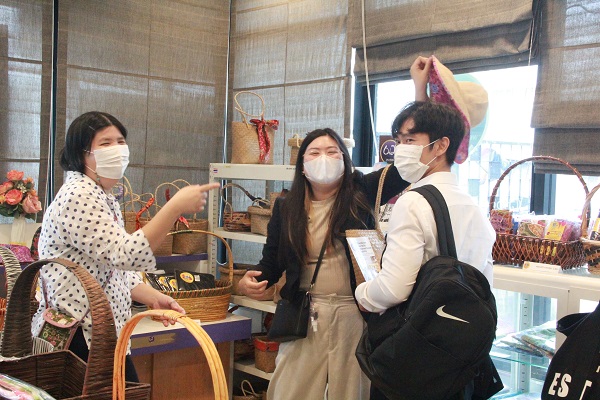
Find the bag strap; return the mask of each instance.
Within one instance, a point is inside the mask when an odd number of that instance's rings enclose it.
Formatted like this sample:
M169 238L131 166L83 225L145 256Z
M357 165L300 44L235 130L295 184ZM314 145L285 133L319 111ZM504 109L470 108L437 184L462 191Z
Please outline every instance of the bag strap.
M433 211L438 233L438 243L440 251L440 255L449 256L457 258L457 254L450 216L446 201L438 189L432 185L426 185L424 186L412 189L414 191L422 195L429 203Z
M325 239L323 243L317 263L315 269L310 285L308 292L312 292L312 289L316 281L317 276L321 265L325 250L327 246L327 239Z
M383 242L384 236L381 230L379 221L380 219L380 212L382 192L385 180L385 178L390 167L394 166L391 164L384 168L381 175L379 180L377 193L376 200L374 208L375 226L376 231L379 237Z

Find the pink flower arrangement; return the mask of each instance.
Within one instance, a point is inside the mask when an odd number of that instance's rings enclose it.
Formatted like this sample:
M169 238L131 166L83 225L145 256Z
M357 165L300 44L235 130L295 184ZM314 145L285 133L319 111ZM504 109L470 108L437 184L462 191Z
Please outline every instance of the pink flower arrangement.
M23 171L10 170L6 175L8 180L0 185L0 215L11 217L16 217L23 214L26 218L35 219L36 213L42 210L41 204L38 198L37 193L34 188L33 178L27 177L25 180Z

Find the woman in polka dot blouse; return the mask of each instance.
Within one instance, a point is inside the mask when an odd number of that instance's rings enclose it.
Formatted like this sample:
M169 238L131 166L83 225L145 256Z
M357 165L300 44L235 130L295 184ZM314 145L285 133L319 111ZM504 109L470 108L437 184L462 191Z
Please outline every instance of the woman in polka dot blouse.
M87 269L103 288L111 305L118 334L131 315L130 307L133 300L157 309L171 309L181 312L185 312L175 300L143 283L136 271L151 271L157 269L153 252L165 238L170 229L181 214L201 212L206 204L207 192L219 184L191 185L179 190L147 225L130 235L125 231L119 205L109 191L121 179L128 163L129 151L126 142L127 130L114 116L101 112L88 112L75 119L68 129L60 162L62 167L67 173L66 180L44 215L39 243L40 258L60 257L70 260ZM40 276L49 306L67 313L83 321L69 349L86 361L91 340L91 316L88 312L88 301L82 286L75 276L59 265L49 264L42 269ZM32 332L34 336L38 335L43 322L42 313L46 306L44 298L33 319ZM128 381L138 381L133 365L128 357L126 368Z

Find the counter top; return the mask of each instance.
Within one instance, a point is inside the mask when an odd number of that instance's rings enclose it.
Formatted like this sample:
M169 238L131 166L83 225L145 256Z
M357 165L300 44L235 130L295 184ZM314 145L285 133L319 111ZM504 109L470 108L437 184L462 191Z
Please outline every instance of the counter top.
M131 337L131 351L133 356L196 347L200 346L192 334L182 324L169 325L168 327L164 327L161 322L151 320L150 318L143 318L136 326ZM197 321L215 343L227 342L236 340L249 338L251 335L251 319L240 315L228 314L224 320L201 323L198 319Z

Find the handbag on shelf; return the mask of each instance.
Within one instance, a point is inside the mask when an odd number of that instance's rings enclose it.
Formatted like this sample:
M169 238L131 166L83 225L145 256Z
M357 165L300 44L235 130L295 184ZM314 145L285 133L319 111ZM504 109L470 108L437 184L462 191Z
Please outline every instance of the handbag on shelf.
M279 120L265 120L264 116L265 112L265 106L264 99L256 93L249 91L241 91L235 94L234 99L236 105L235 109L239 112L242 118L242 122L232 122L232 150L231 163L236 164L273 164L273 149L274 131L278 129ZM261 100L262 108L260 115L253 115L243 110L238 101L238 94L250 94L256 96ZM249 122L246 117L250 117Z
M306 338L308 331L308 324L310 316L311 292L315 283L322 261L324 253L326 248L327 240L325 240L322 247L308 291L299 290L291 301L287 299L282 299L278 301L272 323L267 335L270 340L279 342L283 342Z
M380 227L380 207L382 191L386 175L390 167L394 165L387 165L384 169L380 177L374 210L375 216L375 229L370 230L352 229L346 231L346 238L366 238L370 243L376 258L376 265L372 266L379 270L382 254L385 247L385 236ZM359 260L357 258L358 254L355 254L351 241L349 241L351 260L355 276L356 283L357 287L361 283L365 282L365 278L360 266Z

